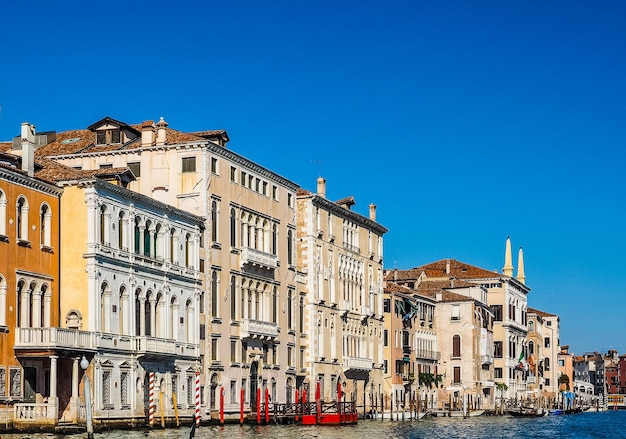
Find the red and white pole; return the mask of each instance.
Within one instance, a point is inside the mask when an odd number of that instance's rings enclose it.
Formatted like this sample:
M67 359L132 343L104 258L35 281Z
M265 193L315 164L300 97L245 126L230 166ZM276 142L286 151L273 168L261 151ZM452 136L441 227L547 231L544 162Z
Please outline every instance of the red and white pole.
M199 426L200 422L200 372L196 370L195 379L195 421L197 426Z
M155 376L155 372L150 372L149 375L149 427L151 428L153 427L154 419L155 406L154 399L154 392Z

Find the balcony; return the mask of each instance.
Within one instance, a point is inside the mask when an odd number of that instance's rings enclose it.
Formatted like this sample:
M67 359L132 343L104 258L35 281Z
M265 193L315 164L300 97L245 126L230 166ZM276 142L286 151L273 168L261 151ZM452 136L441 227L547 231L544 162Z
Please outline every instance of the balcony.
M368 371L372 369L372 358L352 357L344 357L344 365L346 369L350 369L363 370Z
M440 352L424 349L417 349L416 352L416 359L437 360L441 359L440 358Z
M30 350L55 349L62 349L70 351L97 351L102 350L159 357L164 356L188 356L195 357L199 356L199 344L183 342L177 340L145 336L139 336L104 333L52 327L50 328L16 328L15 335L15 349L19 351Z
M480 355L480 358L481 364L492 364L493 362L493 356L491 355Z
M260 266L260 267L268 269L275 269L278 265L277 260L277 256L269 253L247 247L243 247L241 251L240 260L240 266L242 267L247 264Z
M241 326L241 338L254 338L265 339L276 338L278 335L278 325L275 323L256 320L250 319L243 319Z
M526 380L526 383L529 384L535 384L537 383L537 379L536 376L529 375Z

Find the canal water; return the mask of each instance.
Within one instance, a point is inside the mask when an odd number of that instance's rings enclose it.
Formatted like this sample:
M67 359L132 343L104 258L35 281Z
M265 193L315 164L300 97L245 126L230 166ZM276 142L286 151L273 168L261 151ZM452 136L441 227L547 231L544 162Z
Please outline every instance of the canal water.
M213 426L203 426L196 431L196 439L383 439L470 438L474 439L515 438L626 438L626 410L595 413L586 413L538 418L515 418L507 416L483 416L466 419L458 418L425 418L419 421L384 421L360 420L357 425L336 427L330 426L305 426L293 425L247 426L227 425L223 427ZM144 430L125 431L117 430L95 433L94 439L189 439L189 428L148 431ZM68 437L72 439L86 439L86 434L79 434L68 436L49 434L2 434L1 439L35 439Z

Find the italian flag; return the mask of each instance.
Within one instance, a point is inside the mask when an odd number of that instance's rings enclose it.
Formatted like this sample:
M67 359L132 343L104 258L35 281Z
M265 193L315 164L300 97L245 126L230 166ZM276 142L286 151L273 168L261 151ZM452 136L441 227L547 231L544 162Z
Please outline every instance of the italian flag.
M525 369L526 360L525 359L524 351L522 350L519 357L518 362L518 367L523 370L524 369Z

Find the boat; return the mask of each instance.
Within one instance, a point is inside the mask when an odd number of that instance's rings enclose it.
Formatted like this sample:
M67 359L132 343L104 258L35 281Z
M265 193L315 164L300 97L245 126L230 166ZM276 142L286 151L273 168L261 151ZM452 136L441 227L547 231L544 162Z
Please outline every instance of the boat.
M442 409L432 410L428 413L432 416L441 417L474 417L483 415L485 412L485 410L470 410L465 412L461 410L451 410L453 411Z
M549 415L564 415L569 414L582 413L583 411L584 410L580 407L575 407L577 408L567 409L554 409L549 411Z
M519 410L508 410L506 413L515 417L542 417L547 415L548 411L541 409L542 410L530 409L523 409Z

